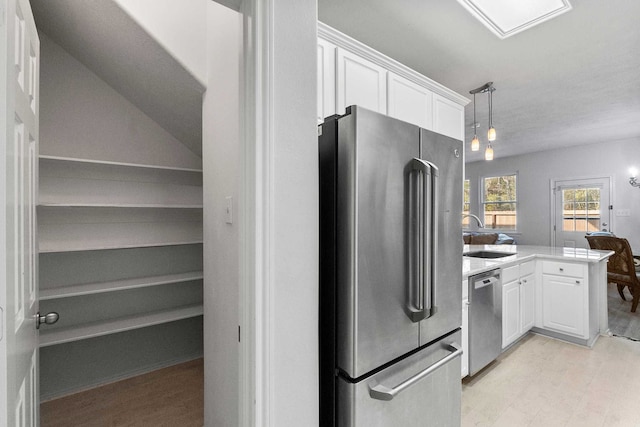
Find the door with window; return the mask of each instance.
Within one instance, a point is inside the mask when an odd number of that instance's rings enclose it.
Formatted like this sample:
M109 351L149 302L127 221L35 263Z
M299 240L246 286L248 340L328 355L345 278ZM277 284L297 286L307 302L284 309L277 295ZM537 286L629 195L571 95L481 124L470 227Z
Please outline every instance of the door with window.
M601 231L611 232L610 223L610 178L593 178L588 179L556 181L553 186L554 212L553 239L554 246L565 247L588 248L588 243L585 238L586 233Z

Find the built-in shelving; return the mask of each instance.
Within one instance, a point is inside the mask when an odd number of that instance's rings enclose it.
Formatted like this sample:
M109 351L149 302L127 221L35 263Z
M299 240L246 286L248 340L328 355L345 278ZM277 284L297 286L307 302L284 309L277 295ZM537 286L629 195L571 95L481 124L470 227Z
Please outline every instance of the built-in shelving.
M203 243L202 209L175 209L92 207L54 207L42 206L38 208L39 218L39 253L117 249L177 245Z
M53 286L47 289L41 290L39 295L41 301L62 298L68 298L77 296L119 291L147 287L199 280L203 279L203 271L194 271L185 273L143 277L105 282L100 282L62 286Z
M80 326L76 326L46 330L42 329L40 333L40 347L43 347L86 339L160 324L203 315L203 308L202 304L195 304L176 308L146 313L114 319L107 321L101 321L87 324Z
M80 207L142 207L175 208L202 208L202 171L193 169L99 161L48 156L40 156L40 172L39 205L43 206Z

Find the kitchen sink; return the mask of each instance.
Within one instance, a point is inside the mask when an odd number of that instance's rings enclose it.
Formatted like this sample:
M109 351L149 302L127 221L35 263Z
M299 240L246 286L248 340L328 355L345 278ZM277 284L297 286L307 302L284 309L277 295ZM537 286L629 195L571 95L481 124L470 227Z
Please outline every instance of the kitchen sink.
M465 253L464 252L463 256L479 258L485 258L489 259L506 257L508 256L515 255L515 252L501 252L487 251L481 250L483 251L477 251Z

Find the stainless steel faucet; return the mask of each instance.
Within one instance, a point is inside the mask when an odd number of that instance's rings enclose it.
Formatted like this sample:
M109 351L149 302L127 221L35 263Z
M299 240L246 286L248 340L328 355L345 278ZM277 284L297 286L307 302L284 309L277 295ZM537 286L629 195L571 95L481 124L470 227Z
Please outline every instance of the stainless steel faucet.
M475 219L477 221L479 228L484 228L484 224L482 222L479 217L473 214L463 214L462 216L463 218L467 217L471 217Z

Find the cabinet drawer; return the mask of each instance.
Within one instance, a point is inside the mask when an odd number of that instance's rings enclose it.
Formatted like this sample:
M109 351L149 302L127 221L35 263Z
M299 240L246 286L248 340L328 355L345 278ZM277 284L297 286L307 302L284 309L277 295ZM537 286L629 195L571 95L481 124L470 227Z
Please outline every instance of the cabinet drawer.
M575 277L582 278L584 277L584 267L582 264L559 262L548 261L544 261L542 269L543 269L543 274L551 274L559 276Z
M520 265L520 276L523 277L530 274L533 274L535 270L535 262L533 261L528 261L521 264Z
M507 267L502 269L502 275L501 279L503 285L511 282L518 279L520 277L519 270L519 265L513 265L515 266Z

